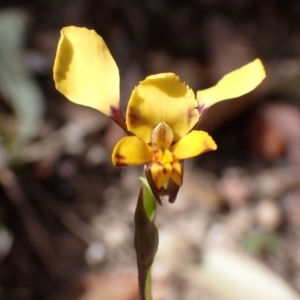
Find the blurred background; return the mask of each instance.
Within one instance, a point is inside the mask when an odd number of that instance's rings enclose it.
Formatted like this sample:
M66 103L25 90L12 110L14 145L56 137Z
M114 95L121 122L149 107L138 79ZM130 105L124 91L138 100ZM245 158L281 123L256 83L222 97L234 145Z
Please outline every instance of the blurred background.
M112 149L124 133L111 120L97 111L70 103L54 89L52 68L61 28L70 24L94 29L104 38L120 69L122 102L124 113L132 88L148 75L163 72L174 72L194 90L204 89L213 85L225 74L259 57L266 67L267 79L253 92L237 100L225 101L211 108L200 122L197 128L208 131L218 144L218 150L186 162L184 184L174 204L164 203L157 211L157 226L160 232L160 245L153 269L153 300L201 299L206 300L295 300L300 299L300 91L300 2L277 0L184 0L64 0L0 0L0 300L111 300L137 300L137 274L133 244L133 218L142 169L137 167L113 168L110 157Z

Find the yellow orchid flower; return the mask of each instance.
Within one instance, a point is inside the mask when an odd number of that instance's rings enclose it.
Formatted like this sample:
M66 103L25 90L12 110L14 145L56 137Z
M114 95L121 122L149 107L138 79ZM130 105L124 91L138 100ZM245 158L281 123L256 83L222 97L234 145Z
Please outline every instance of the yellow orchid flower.
M203 113L212 105L220 101L238 97L251 91L257 87L265 77L265 73L262 62L258 59L226 75L214 87L197 92L197 98L189 87L180 81L179 77L172 73L163 73L149 76L135 87L129 100L125 119L122 114L120 107L119 88L119 75L118 68L104 41L95 31L77 27L71 26L62 29L54 64L54 79L57 90L66 96L70 101L97 109L110 117L120 125L129 135L120 140L115 147L112 154L112 161L115 166L140 165L145 165L145 174L155 197L160 204L160 196L168 194L170 203L175 201L178 190L182 184L183 170L183 160L217 148L212 138L204 131L193 130Z

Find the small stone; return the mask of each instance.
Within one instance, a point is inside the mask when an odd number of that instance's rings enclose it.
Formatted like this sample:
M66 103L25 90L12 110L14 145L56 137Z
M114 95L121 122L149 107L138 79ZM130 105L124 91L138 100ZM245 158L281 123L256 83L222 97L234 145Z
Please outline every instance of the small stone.
M225 171L223 178L219 182L218 187L218 191L221 197L229 206L233 207L237 207L242 205L248 202L252 195L252 189L253 191L252 184L250 178L246 175L242 169L236 168L230 168Z
M90 266L96 265L104 261L105 257L106 251L104 244L101 242L96 240L91 243L87 249L86 253L85 254L85 258L87 262Z
M259 202L256 207L255 210L254 214L255 220L259 226L268 231L271 232L275 231L281 225L283 216L282 217L282 212L278 205L273 200L269 199L264 199Z

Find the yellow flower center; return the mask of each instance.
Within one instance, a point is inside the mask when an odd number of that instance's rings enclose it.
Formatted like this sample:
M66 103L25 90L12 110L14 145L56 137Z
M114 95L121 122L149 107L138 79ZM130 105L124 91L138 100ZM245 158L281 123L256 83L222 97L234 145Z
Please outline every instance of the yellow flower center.
M151 145L154 151L153 161L152 163L151 172L155 183L158 188L162 187L165 182L171 177L179 187L182 183L182 168L181 164L174 154L169 150L174 139L174 135L173 131L169 125L164 122L160 122L154 129L152 132L151 141Z
M160 122L154 129L152 133L151 141L152 147L155 151L155 154L152 161L160 163L164 165L168 163L170 163L174 161L174 156L169 149L172 143L174 138L174 134L173 131L169 125L164 122Z
M165 151L159 150L156 152L153 158L153 161L156 162L160 163L164 165L171 162L175 161L175 157L174 156L171 152L170 150L166 149Z

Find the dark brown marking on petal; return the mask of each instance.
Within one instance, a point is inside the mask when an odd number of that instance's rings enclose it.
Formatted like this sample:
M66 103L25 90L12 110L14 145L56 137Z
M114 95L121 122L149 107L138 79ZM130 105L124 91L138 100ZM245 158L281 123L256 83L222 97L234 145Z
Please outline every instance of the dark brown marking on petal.
M131 125L132 126L137 126L141 124L141 121L139 113L136 109L132 107L128 107L128 110L127 115L128 121Z
M211 148L211 146L206 142L208 141L204 141L203 143L204 149L202 153L200 154L203 154L210 151L213 151L215 149Z
M123 155L119 154L115 154L115 156L118 160L115 165L118 167L123 166L127 166L128 164L126 162L126 157Z
M162 170L163 174L167 174L167 171L165 167L164 166Z
M125 156L120 154L116 154L115 157L121 160L126 160L126 157Z
M115 166L119 167L124 166L129 166L124 162L119 162L115 164L117 165Z

